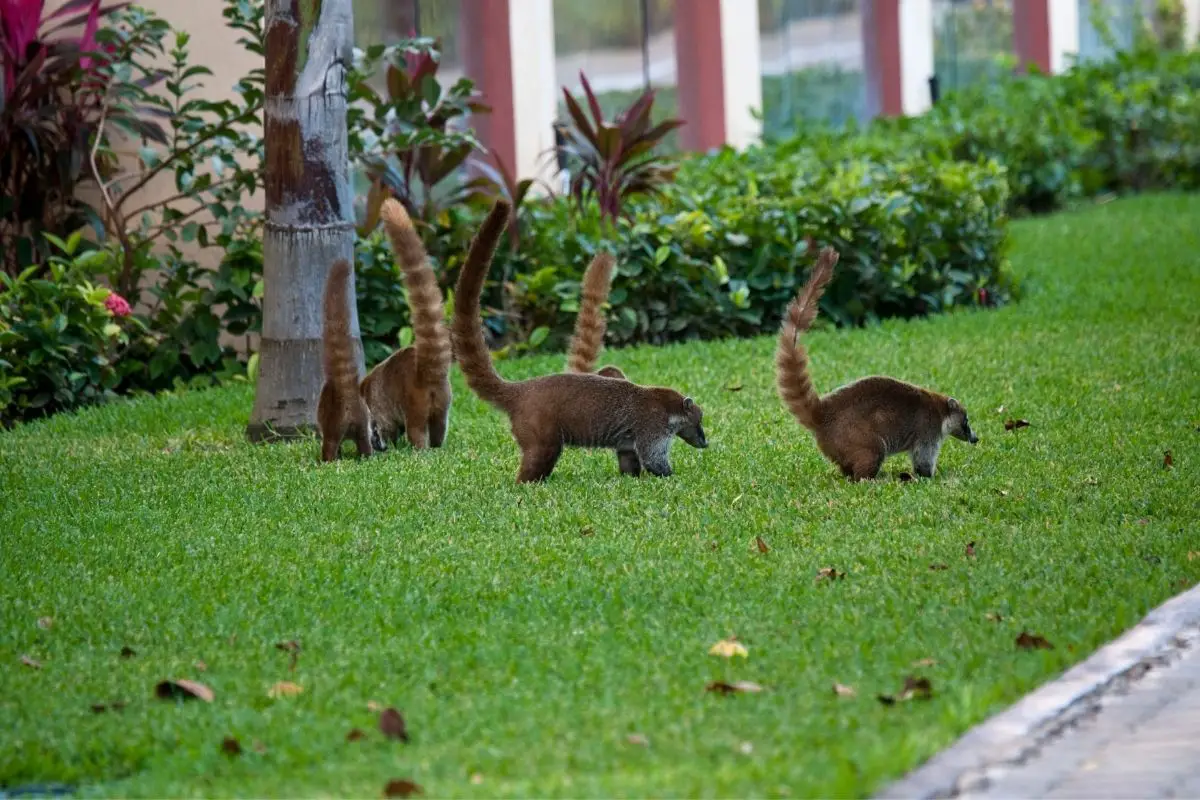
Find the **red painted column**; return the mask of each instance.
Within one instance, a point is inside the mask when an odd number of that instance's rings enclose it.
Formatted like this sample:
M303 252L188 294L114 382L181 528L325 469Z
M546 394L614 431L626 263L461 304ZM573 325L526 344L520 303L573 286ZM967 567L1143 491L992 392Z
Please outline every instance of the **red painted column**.
M679 115L686 123L679 131L681 145L686 150L703 151L724 145L726 141L720 0L674 0L674 17Z
M483 100L492 108L491 113L473 116L471 123L478 138L490 151L498 155L511 170L517 162L515 111L509 14L511 0L467 0L460 5L460 26L464 71L474 82L483 95Z
M1018 63L1018 72L1024 72L1028 64L1032 62L1045 72L1051 72L1051 41L1049 0L1013 0L1013 44Z
M899 0L864 0L861 6L864 67L867 96L867 110L870 115L901 116L903 112L901 38Z

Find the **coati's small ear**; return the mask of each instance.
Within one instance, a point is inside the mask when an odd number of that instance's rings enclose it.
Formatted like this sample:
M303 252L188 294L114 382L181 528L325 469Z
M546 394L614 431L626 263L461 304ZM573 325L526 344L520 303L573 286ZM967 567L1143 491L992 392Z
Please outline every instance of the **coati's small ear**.
M948 407L951 412L955 412L961 410L961 407L957 400L951 397L952 398L948 398Z
M692 398L688 396L684 396L684 405L685 409L690 409L694 404Z

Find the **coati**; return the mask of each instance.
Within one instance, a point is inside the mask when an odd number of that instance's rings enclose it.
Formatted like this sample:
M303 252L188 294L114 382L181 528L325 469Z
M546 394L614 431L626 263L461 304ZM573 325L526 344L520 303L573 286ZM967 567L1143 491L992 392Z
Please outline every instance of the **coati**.
M452 397L449 375L452 358L449 332L445 324L443 298L434 273L429 265L425 249L402 203L389 197L380 208L381 217L402 271L409 302L414 337L412 345L396 351L372 370L361 383L360 391L371 413L383 450L405 433L413 448L441 447L447 434Z
M360 457L371 455L379 438L371 412L359 391L359 372L355 361L350 330L350 288L351 266L347 259L338 259L330 270L324 291L323 306L323 362L324 380L318 401L317 420L321 441L321 459L326 462L338 459L343 441L353 439Z
M349 290L350 263L343 259L335 263L326 282L323 341L325 381L318 404L318 424L322 440L322 460L337 459L343 439L354 438L361 456L383 451L404 432L414 448L441 447L447 433L452 396L448 372L452 361L449 333L445 326L442 296L420 240L402 204L390 198L381 206L381 215L401 267L408 292L414 332L414 343L393 353L359 382L351 345L349 318L350 301Z
M472 242L457 281L452 333L457 358L471 391L509 416L512 433L523 454L517 482L542 481L551 474L564 446L613 449L637 454L639 475L642 468L656 476L672 475L668 452L676 435L696 448L708 446L702 424L702 410L691 398L669 388L643 387L628 381L587 374L559 373L516 382L505 381L496 371L482 333L479 296L500 235L507 223L511 205L498 198Z
M818 312L818 302L830 280L839 255L832 247L823 248L807 285L789 305L779 336L776 359L777 387L781 399L798 422L812 432L822 453L852 480L875 479L886 456L909 451L916 475L932 478L943 440L949 435L975 445L979 439L970 427L965 409L951 397L887 377L874 376L861 379L819 398L807 372L807 354L797 338L810 327Z

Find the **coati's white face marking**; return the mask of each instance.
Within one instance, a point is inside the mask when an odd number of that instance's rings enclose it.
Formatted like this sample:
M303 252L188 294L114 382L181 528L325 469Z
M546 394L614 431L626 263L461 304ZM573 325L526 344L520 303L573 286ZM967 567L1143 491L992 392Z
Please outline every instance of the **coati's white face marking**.
M369 437L372 449L378 452L385 452L387 449L387 445L383 438L380 429L372 415L368 413L368 429Z

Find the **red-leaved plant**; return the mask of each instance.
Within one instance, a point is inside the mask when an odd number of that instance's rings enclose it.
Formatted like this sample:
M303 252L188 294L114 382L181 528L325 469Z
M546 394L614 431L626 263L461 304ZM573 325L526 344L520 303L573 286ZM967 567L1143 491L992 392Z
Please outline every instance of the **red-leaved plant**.
M3 65L3 85L0 91L0 264L12 276L31 264L44 264L49 255L43 233L66 234L93 218L88 207L76 198L76 186L89 178L89 148L99 126L104 88L95 71L107 56L97 48L97 33L103 20L129 2L101 5L100 0L69 0L52 13L45 14L44 0L0 0L0 61ZM161 128L134 116L118 121L128 129L153 140L166 141Z
M611 121L605 119L599 103L585 76L581 71L580 80L591 115L590 119L565 86L562 92L572 124L564 128L565 142L555 150L567 156L571 194L582 211L591 195L595 197L603 217L615 222L622 214L625 201L638 194L653 194L673 178L677 167L655 151L667 134L684 124L683 120L671 118L652 126L651 114L655 96L654 89L646 89L631 106Z

